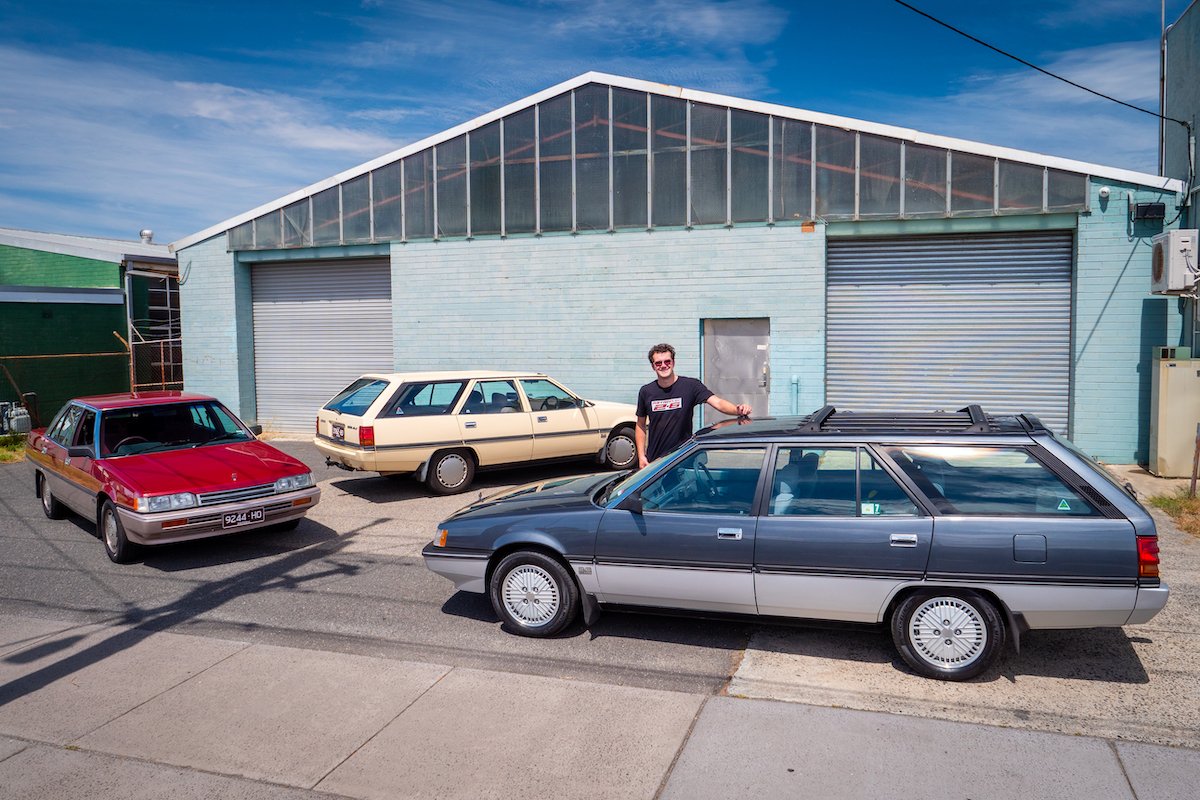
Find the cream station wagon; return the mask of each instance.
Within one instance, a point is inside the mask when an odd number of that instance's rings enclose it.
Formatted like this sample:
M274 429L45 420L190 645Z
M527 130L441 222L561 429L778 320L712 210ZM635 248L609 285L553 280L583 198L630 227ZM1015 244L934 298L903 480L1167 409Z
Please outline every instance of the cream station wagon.
M583 399L543 373L481 371L469 372L436 372L363 375L331 399L317 414L314 444L331 466L390 475L412 474L439 494L459 493L469 487L477 470L531 462L591 458L613 469L628 469L637 463L634 441L635 405Z

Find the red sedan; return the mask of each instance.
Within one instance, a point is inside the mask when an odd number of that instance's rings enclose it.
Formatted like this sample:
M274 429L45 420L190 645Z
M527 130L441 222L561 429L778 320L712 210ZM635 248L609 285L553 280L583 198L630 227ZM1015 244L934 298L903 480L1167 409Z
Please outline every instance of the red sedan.
M25 448L34 471L35 489L47 518L59 519L67 508L96 523L110 560L119 563L130 561L139 545L157 545L270 526L280 529L293 529L321 496L310 471L302 462L257 439L256 434L212 396L166 391L84 397L69 401L46 428L30 431Z

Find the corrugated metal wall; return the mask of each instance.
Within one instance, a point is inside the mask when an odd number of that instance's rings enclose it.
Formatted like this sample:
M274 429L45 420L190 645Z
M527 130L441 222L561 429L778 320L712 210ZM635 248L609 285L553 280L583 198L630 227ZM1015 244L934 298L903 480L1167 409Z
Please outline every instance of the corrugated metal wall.
M1056 431L1067 432L1070 389L1072 235L1071 231L989 235L933 236L828 241L827 325L827 403L850 409L924 410L957 408L977 402L990 412L1031 412Z
M387 259L283 263L253 266L251 272L256 393L259 422L272 431L311 433L318 408L353 380L365 372L391 372L394 368L390 266Z

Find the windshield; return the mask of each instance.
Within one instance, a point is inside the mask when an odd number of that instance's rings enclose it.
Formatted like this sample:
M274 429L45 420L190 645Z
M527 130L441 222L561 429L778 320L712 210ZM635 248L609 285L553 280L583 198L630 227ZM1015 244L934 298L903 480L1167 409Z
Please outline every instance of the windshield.
M651 472L662 461L661 457L643 468L626 475L618 481L609 484L604 493L598 499L599 503L606 504L611 500L619 499Z
M388 381L378 379L360 378L339 393L325 405L324 409L351 415L361 416L388 386Z
M200 447L204 445L253 440L255 436L215 400L202 402L147 406L109 411L101 416L101 457L114 457L167 450Z

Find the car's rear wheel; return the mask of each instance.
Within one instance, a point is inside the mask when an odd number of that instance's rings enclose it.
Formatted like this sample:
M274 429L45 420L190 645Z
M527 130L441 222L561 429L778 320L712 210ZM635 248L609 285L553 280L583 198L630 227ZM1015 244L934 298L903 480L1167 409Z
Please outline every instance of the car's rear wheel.
M99 517L99 525L101 537L107 554L111 561L120 564L127 563L133 559L137 547L127 537L120 518L114 505L110 500L106 500L102 506Z
M467 489L473 480L475 469L474 460L468 452L461 450L449 450L436 453L430 462L426 479L429 488L436 493L447 495L461 492Z
M955 681L968 680L984 672L994 664L1003 650L1007 634L1001 615L994 604L976 592L964 590L948 590L937 592L918 592L907 597L896 610L891 625L894 644L904 661L918 674L937 679Z
M624 426L619 429L609 438L605 448L605 461L608 467L615 470L622 470L635 466L637 455L633 429L628 426Z
M529 637L547 637L556 634L573 621L579 609L579 593L573 577L559 561L543 553L535 551L519 551L505 556L494 569L489 586L489 596L494 609L505 625L512 632Z
M56 520L61 519L65 516L65 510L61 503L54 497L50 488L48 481L42 473L37 473L36 480L36 487L44 513L47 518Z

